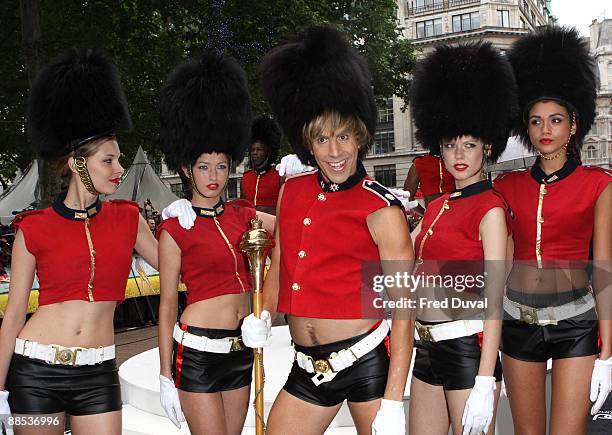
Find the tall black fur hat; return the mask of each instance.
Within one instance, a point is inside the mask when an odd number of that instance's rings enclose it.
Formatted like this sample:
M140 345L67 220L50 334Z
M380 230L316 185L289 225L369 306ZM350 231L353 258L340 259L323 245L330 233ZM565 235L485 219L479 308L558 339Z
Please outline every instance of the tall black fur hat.
M160 116L161 122L160 145L168 167L178 172L183 165L190 166L203 153L227 153L237 165L242 161L249 141L252 115L246 74L240 65L231 57L210 50L179 65L172 71L160 93Z
M349 43L339 31L328 27L311 27L306 30L294 41L275 48L264 57L261 67L263 92L294 151L303 163L316 164L303 141L303 127L313 119L327 110L334 110L344 116L357 116L365 125L372 138L376 130L377 111L372 88L371 77L366 61Z
M267 161L271 164L275 163L278 157L281 141L282 134L277 122L267 115L261 115L253 121L251 132L251 143L258 142L265 144L267 146L269 154L268 155Z
M440 46L420 62L416 69L413 80L411 96L412 115L416 125L416 138L427 148L439 156L441 140L469 134L491 145L490 161L495 161L505 148L512 124L518 110L515 82L512 69L507 60L488 42L453 46Z
M28 123L33 147L42 157L51 158L67 154L77 147L97 138L114 135L121 131L129 131L132 126L125 95L116 66L97 49L72 49L55 58L41 70L33 83L28 102Z
M514 69L518 89L521 112L517 118L516 131L525 145L532 148L526 128L529 111L535 102L542 100L555 100L563 104L576 114L577 120L576 144L580 147L594 120L595 114L596 82L594 61L590 55L587 42L581 39L575 28L565 28L554 26L545 26L515 42L508 53L508 57Z

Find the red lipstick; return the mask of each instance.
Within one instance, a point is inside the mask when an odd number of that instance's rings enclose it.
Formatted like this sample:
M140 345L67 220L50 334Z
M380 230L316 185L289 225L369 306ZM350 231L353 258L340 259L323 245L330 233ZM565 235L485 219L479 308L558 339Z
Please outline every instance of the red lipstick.
M217 190L219 186L220 185L216 183L212 183L205 186L210 190Z
M551 143L552 141L552 139L548 138L541 138L539 142L544 145L547 145Z
M110 181L115 184L119 185L121 181L121 179L119 178L113 178L115 179L111 179Z
M454 166L455 170L459 171L463 171L467 169L468 167L468 165L464 164L455 164Z

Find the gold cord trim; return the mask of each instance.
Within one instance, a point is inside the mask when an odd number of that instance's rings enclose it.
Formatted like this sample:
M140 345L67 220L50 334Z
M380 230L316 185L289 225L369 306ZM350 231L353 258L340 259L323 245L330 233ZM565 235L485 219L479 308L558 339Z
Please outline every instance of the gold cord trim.
M536 236L535 253L537 261L538 269L542 269L541 243L542 224L544 223L544 219L542 217L542 212L544 196L547 192L545 184L540 184L539 194L537 211L536 224Z
M443 186L443 176L442 161L442 157L440 157L439 160L439 193L443 193L442 184Z
M213 217L214 221L219 232L223 238L227 245L232 255L234 262L235 275L240 285L242 293L246 291L243 283L239 275L238 270L238 263L234 248L226 236L221 227L216 217Z
M255 187L254 205L255 206L257 206L258 191L258 187L261 175L259 174L257 174L256 186Z
M422 255L423 249L426 241L429 236L433 234L433 228L442 215L445 211L450 209L449 202L447 198L443 204L440 210L430 226L427 230L423 238L420 243L418 256L416 265L423 264Z
M90 230L90 220L88 217L85 221L85 231L89 250L91 262L90 267L90 277L87 288L88 294L88 298L90 302L94 302L93 289L93 284L95 273L95 258L96 254L91 237Z

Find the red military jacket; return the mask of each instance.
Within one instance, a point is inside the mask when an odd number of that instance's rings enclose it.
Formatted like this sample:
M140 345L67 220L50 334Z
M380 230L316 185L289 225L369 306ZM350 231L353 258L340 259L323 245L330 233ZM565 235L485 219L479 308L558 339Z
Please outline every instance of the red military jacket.
M280 188L280 177L277 170L272 167L264 172L259 172L252 170L245 172L242 178L242 197L250 201L255 207L262 206L276 207Z
M188 230L181 227L177 218L166 219L157 228L157 238L165 230L174 240L181 250L181 278L187 288L187 304L227 294L234 294L251 291L251 285L247 258L241 251L239 246L244 232L250 229L250 220L255 218L255 209L240 200L224 203L222 200L211 209L194 207L197 216L194 226Z
M326 183L318 172L305 173L288 179L285 184L277 221L281 248L278 311L297 316L315 318L350 319L380 316L373 311L371 284L367 279L362 280L362 273L369 263L374 263L377 269L380 265L380 258L377 246L373 241L366 222L368 215L384 207L401 204L386 188L369 178L360 162L357 172L342 184Z
M503 174L495 180L495 189L501 193L508 203L513 214L514 238L514 261L526 262L540 268L583 268L589 257L589 247L594 227L594 209L599 196L612 180L612 175L602 168L582 166L573 160L568 160L562 168L547 176L536 161L530 171L522 171Z
M450 192L455 188L455 184L453 176L447 170L441 158L429 154L417 157L413 161L420 179L420 189L424 196L440 193L445 193Z
M422 223L422 229L415 241L415 248L417 260L444 260L455 261L474 260L483 261L484 257L482 242L479 238L479 226L484 216L492 209L498 207L506 211L506 224L509 235L511 231L511 223L507 205L502 196L493 189L490 181L484 180L446 194L432 201L426 210Z
M138 234L139 212L138 204L132 202L115 200L105 202L98 200L85 210L70 210L64 203L65 193L58 197L52 206L46 209L22 213L14 219L13 224L16 231L21 230L24 236L26 248L36 258L36 271L39 283L39 306L70 300L101 301L122 301L125 297L126 284L132 263L132 255Z

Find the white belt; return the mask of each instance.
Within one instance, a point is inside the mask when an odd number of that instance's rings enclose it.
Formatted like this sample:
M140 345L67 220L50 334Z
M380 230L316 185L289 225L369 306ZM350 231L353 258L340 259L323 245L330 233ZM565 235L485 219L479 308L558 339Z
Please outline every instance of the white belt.
M15 353L29 358L41 360L49 364L54 365L81 366L98 364L115 358L115 344L106 347L90 348L72 347L68 348L63 346L52 344L47 345L32 341L17 338L15 345Z
M377 347L384 339L389 331L389 325L384 319L377 328L365 337L350 347L336 352L332 352L328 358L315 360L310 356L298 351L295 354L295 359L299 367L309 373L316 373L311 380L316 385L327 382L334 378L338 372L349 367L359 359Z
M503 303L504 311L513 318L528 324L536 324L540 325L555 324L559 321L571 318L587 312L595 307L595 302L592 294L590 292L585 295L563 305L539 308L530 307L510 300L504 295Z
M415 324L420 340L432 342L437 342L469 336L483 331L484 327L483 319L473 319L471 320L459 320L430 325L423 325L417 320Z
M239 351L245 349L241 337L230 337L219 339L213 339L203 336L199 336L182 330L177 323L174 325L173 336L174 340L186 347L201 351L213 353L229 353L232 351Z

